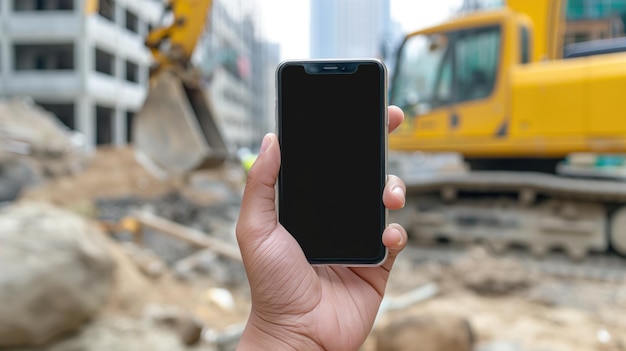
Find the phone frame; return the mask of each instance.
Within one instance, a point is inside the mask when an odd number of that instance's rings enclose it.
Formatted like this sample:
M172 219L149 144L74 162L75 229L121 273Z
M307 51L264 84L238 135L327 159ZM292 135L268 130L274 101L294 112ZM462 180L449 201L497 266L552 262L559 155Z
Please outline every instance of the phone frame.
M311 73L322 74L345 73L349 73L356 67L361 64L375 64L379 66L381 71L380 100L383 120L381 140L383 144L382 164L383 182L381 191L384 191L388 177L388 127L389 123L388 116L388 72L386 66L381 60L374 58L359 58L355 59L313 59L285 60L280 62L276 69L275 80L276 93L275 108L275 128L280 144L282 131L280 118L281 112L281 88L280 75L283 68L292 65L303 65L308 73L307 67L322 67L337 66L336 70L332 69ZM380 234L380 242L384 251L382 257L376 261L367 261L367 259L335 259L313 260L309 259L309 263L313 265L333 265L355 267L373 267L382 265L388 257L388 250L382 242L382 235L388 224L388 209L382 203L383 211L383 217L382 230ZM280 186L281 172L275 189L276 195L276 204L277 220L280 221ZM341 68L345 66L345 71Z

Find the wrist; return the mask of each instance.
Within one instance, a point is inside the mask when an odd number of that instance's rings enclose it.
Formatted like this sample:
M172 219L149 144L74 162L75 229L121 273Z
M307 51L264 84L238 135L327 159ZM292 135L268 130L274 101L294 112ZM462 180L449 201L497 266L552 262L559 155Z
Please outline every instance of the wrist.
M318 350L324 351L324 348L314 340L301 333L295 331L292 327L282 326L265 321L260 318L251 315L238 344L237 351L260 350L285 351Z

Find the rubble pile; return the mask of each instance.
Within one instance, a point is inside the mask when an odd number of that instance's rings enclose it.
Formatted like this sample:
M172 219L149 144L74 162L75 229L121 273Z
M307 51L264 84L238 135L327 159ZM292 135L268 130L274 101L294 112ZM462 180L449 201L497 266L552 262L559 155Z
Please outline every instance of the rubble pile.
M22 188L42 181L47 178L76 173L84 168L88 159L88 155L85 151L79 134L71 131L60 122L55 116L36 105L30 100L26 98L0 99L0 201L6 201L15 199Z
M224 185L224 189L219 190L220 194L230 192L229 196L221 200L203 204L194 201L184 196L179 192L172 192L150 198L134 196L116 199L95 199L97 211L96 217L99 221L109 223L118 223L128 216L147 214L182 225L190 230L195 230L212 239L229 246L232 251L238 251L235 235L235 226L241 197ZM241 262L220 254L214 250L185 241L156 229L144 226L141 232L141 248L130 245L136 238L122 228L111 232L112 236L124 243L139 267L146 272L157 271L160 264L148 257L155 256L181 281L192 281L198 277L209 276L218 284L243 294L248 294L247 279Z
M467 288L481 294L499 295L513 292L519 290L523 290L532 286L533 280L532 274L526 270L524 266L519 262L512 258L508 258L496 257L489 254L485 248L475 247L464 257L455 263L454 268L454 272L458 280L462 282Z
M202 333L244 323L250 304L224 290L220 293L230 295L231 305L222 305L211 296L218 285L209 278L195 280L193 284L177 279L166 267L159 275L151 275L141 270L132 257L133 253L125 244L109 239L96 223L70 211L47 204L34 202L22 202L5 207L0 213L0 280L0 300L7 303L0 303L0 348L23 351L125 350L130 351L150 350L211 351L218 350L215 345L203 340Z

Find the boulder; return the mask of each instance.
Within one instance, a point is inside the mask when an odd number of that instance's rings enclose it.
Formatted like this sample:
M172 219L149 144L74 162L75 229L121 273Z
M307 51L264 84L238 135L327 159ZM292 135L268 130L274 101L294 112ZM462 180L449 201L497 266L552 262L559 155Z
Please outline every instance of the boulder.
M393 319L386 325L376 330L375 334L376 338L376 351L410 351L414 350L427 351L438 351L442 350L451 351L472 351L474 343L474 334L468 321L462 318L454 316L422 314L423 315L412 315L406 314Z
M61 334L77 330L87 320L94 316L106 302L111 287L115 264L108 250L102 232L95 226L76 214L46 204L32 203L10 205L0 212L0 286L0 348L44 344Z

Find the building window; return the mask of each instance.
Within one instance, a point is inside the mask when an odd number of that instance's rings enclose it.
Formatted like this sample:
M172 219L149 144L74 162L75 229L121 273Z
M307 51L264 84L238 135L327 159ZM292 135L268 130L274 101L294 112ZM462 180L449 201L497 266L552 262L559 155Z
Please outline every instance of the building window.
M139 31L139 19L137 15L136 15L132 12L128 10L126 10L126 29L130 30L131 32L138 33Z
M116 5L114 0L98 0L99 2L98 11L99 15L113 22L115 22L115 9Z
M112 143L113 139L113 132L114 110L111 108L100 106L96 106L96 145L108 144Z
M73 130L75 129L74 108L74 103L52 103L36 102L39 106L55 115L57 119L61 121L64 125Z
M134 121L135 113L136 112L128 111L126 113L126 123L127 137L126 139L128 143L132 143L133 140L132 129Z
M15 11L46 11L69 10L74 10L75 6L74 4L74 0L13 0L13 6Z
M74 70L74 44L15 44L15 70Z
M139 66L136 64L132 62L128 61L126 61L126 80L130 82L139 83Z
M114 65L115 59L113 55L103 50L96 48L95 51L95 68L97 72L103 73L109 75L114 75L115 71L114 70Z

